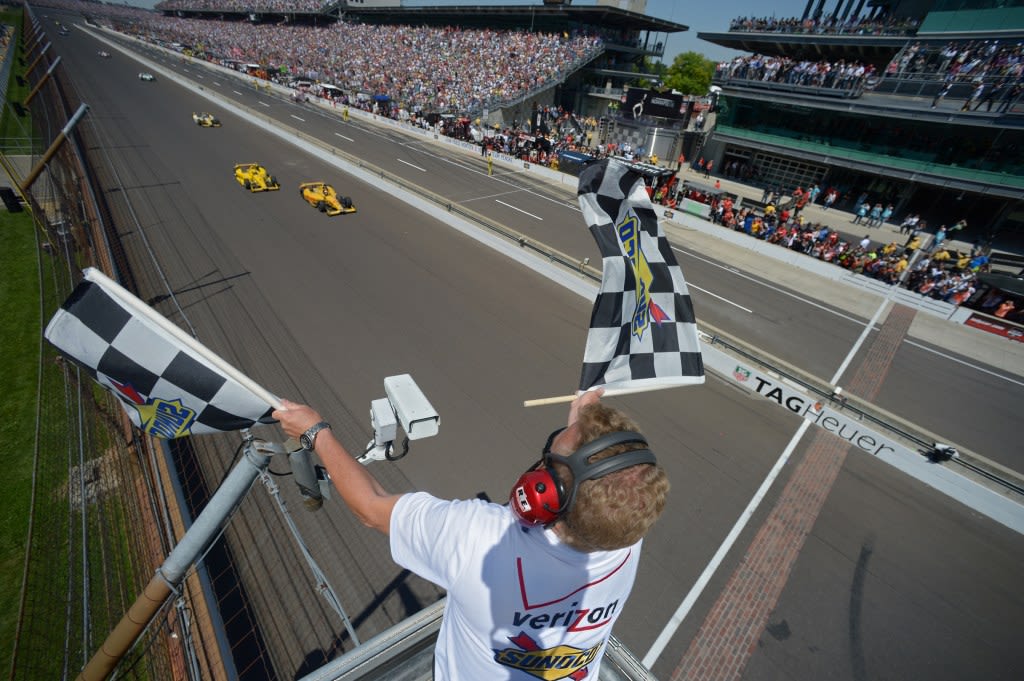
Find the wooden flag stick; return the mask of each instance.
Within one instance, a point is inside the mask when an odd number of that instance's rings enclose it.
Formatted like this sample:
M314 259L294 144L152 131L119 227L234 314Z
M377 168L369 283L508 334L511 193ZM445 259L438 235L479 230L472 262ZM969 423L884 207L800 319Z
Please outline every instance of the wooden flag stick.
M643 392L647 392L672 388L682 387L693 383L672 383L668 384L656 384L627 388L605 388L604 397L624 395ZM575 394L528 400L524 400L523 407L531 407L572 402L580 395L584 393L580 392Z
M564 403L571 402L577 398L578 394L576 394L526 400L522 403L524 407L530 407Z

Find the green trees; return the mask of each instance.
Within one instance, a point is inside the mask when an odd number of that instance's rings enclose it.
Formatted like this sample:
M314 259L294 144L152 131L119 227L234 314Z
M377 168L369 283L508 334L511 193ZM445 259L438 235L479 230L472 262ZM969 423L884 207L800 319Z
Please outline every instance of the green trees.
M699 53L691 51L678 54L666 69L663 83L665 87L674 89L684 94L699 95L706 95L711 83L716 63Z

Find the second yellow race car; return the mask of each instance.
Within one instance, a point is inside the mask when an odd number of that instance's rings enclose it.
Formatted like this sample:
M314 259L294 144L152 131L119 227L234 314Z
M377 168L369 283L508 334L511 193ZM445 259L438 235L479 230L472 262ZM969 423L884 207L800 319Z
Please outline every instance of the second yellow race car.
M221 127L221 123L217 117L210 113L206 112L197 113L193 112L192 117L193 121L198 125L202 127Z
M331 216L356 212L356 208L350 198L346 196L339 196L332 186L323 182L309 182L300 184L300 195L312 206L324 213Z
M235 179L246 189L252 192L272 191L280 189L280 185L275 177L269 174L265 167L257 163L243 163L234 165Z

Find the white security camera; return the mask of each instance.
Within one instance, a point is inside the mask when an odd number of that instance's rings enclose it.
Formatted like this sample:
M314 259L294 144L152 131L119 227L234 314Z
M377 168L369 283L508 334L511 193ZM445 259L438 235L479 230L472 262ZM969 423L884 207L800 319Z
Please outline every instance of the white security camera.
M409 374L384 378L386 397L371 401L370 415L374 436L363 454L357 460L363 464L382 460L395 461L403 457L409 450L409 441L436 435L439 427L440 417ZM398 436L399 423L406 434L404 441L399 448L394 446Z
M397 439L397 418L388 398L372 400L370 414L374 435L374 444L379 445L385 445Z
M409 374L405 374L384 378L385 390L395 415L409 439L413 440L433 436L438 433L440 418L438 414Z

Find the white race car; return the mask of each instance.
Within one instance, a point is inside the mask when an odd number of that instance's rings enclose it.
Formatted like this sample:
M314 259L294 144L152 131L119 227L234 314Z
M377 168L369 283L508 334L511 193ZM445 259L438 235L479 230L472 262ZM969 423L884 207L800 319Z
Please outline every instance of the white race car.
M151 73L147 72L141 72L138 74L138 78L143 81L155 81L155 77Z

